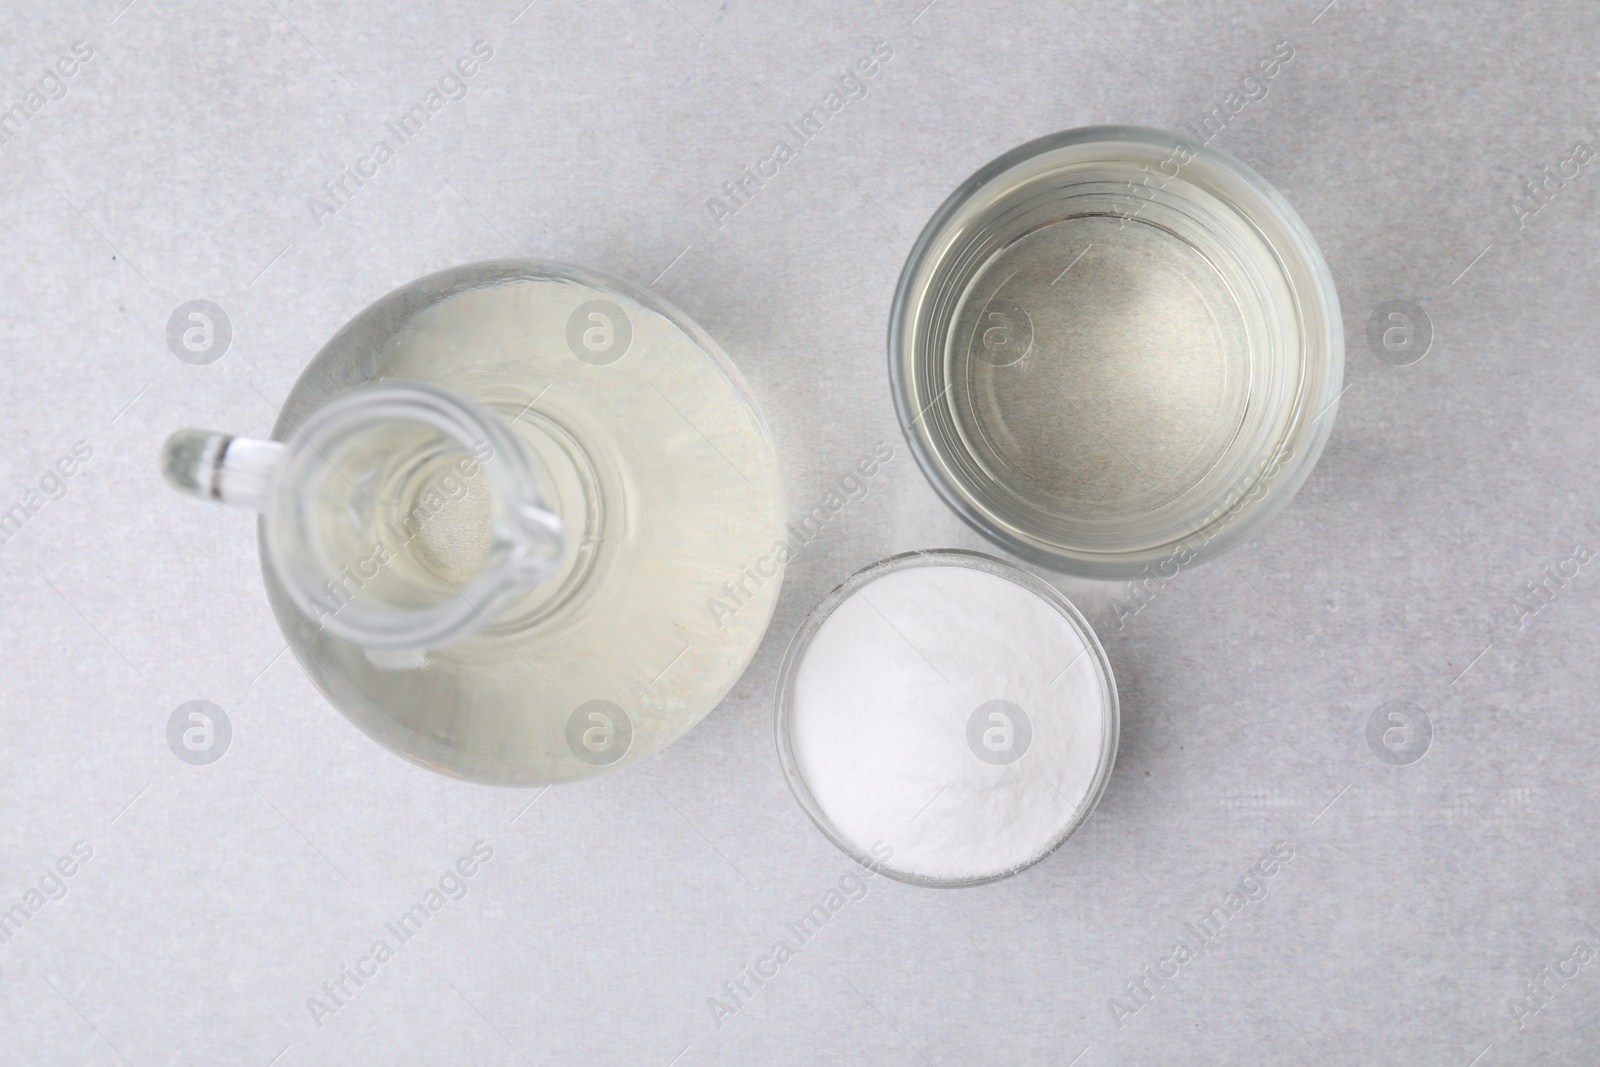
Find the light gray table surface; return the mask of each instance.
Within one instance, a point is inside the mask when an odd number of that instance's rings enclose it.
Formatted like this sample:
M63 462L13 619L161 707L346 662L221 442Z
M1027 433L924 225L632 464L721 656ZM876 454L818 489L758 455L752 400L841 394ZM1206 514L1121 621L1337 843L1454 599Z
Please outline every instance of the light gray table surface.
M768 4L736 0L334 4L295 0L68 0L7 7L0 19L0 106L24 108L0 149L0 507L54 491L0 549L0 908L30 911L0 947L0 1062L22 1064L1077 1064L1596 1064L1600 1045L1600 916L1596 827L1600 508L1594 358L1598 166L1585 163L1532 213L1522 188L1600 138L1600 7L1491 0L977 4L965 0ZM938 892L875 879L729 1018L707 1006L850 868L791 799L773 752L770 698L783 648L810 605L858 566L909 548L992 549L941 504L904 448L885 377L884 334L893 285L916 232L954 185L1007 147L1069 126L1198 122L1285 40L1294 58L1215 141L1269 178L1302 213L1335 269L1348 343L1347 386L1326 455L1295 502L1256 540L1176 579L1118 629L1119 585L1052 577L1098 627L1122 692L1122 748L1109 790L1086 829L1035 869L984 889ZM387 754L326 704L294 663L264 601L250 516L178 497L158 477L159 443L185 424L265 436L303 363L357 310L406 280L460 262L513 255L576 262L652 287L706 326L742 369L775 434L791 507L808 508L881 440L896 456L792 567L765 643L730 696L679 743L623 772L538 795L456 783ZM734 215L707 205L880 40L893 50L866 88ZM492 853L456 899L327 1015L307 1005L480 839ZM362 187L330 214L307 206L481 40L493 57ZM1144 978L1274 845L1293 855L1176 979ZM1368 316L1395 299L1422 306L1436 336L1420 363L1391 367L1367 346ZM222 359L190 366L168 351L167 318L187 299L214 300L233 328ZM168 750L168 716L192 698L221 706L233 733L221 760L193 767ZM1419 762L1386 765L1366 741L1373 711L1401 699L1423 710L1434 736ZM43 73L81 40L93 56L57 82ZM46 475L78 443L93 454L58 484ZM1538 580L1549 589L1536 614L1516 606Z

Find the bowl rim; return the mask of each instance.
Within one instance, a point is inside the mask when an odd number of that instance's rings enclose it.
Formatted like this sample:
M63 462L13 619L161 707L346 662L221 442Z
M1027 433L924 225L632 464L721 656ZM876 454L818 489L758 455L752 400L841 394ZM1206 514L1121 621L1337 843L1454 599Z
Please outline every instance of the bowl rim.
M1120 705L1111 665L1092 627L1073 603L1057 588L1025 569L987 554L957 549L925 549L891 555L859 569L822 597L799 625L787 648L778 675L773 708L774 737L779 763L790 792L816 828L844 854L863 867L903 883L932 888L962 888L980 886L1011 877L1049 857L1088 821L1108 786L1119 745ZM936 878L893 867L858 849L834 827L807 785L794 754L790 732L793 716L794 691L799 670L813 638L834 611L861 589L882 577L899 571L927 567L957 567L977 570L1008 580L1039 597L1064 618L1080 639L1100 682L1102 739L1095 772L1079 809L1047 847L1028 861L998 872L960 879Z

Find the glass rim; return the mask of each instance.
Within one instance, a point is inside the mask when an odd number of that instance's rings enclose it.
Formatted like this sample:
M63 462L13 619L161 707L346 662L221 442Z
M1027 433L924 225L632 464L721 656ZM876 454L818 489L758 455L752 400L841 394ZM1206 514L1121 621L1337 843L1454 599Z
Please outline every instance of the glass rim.
M886 334L890 389L902 435L923 474L940 499L970 527L1007 552L1060 573L1100 580L1132 579L1181 555L1181 568L1209 559L1261 531L1295 496L1311 473L1329 438L1343 387L1345 355L1342 314L1330 267L1305 222L1278 190L1249 166L1228 153L1179 134L1150 127L1123 125L1100 125L1067 129L1020 144L985 164L958 185L931 216L913 244L896 285ZM1303 381L1289 423L1267 458L1289 456L1272 478L1255 478L1232 495L1235 500L1172 541L1120 552L1078 548L1027 535L1027 529L989 513L949 471L945 456L916 427L943 392L921 410L916 410L917 351L911 344L921 325L919 289L935 249L970 202L1013 171L1060 149L1119 141L1177 153L1181 148L1236 181L1288 233L1290 248L1261 239L1283 268L1294 300L1292 311L1301 326L1301 360L1320 356L1318 382ZM1212 193L1253 223L1242 205ZM1295 284L1290 269L1302 269L1308 284ZM1228 500L1228 493L1210 499Z
M1073 603L1057 588L1032 573L1006 561L981 553L956 549L926 549L894 554L860 568L822 597L801 622L784 653L774 697L774 739L780 766L791 794L815 827L837 848L858 865L905 884L931 888L969 888L1004 880L1032 867L1055 852L1086 823L1107 789L1118 751L1120 728L1120 704L1110 663L1092 627ZM896 571L927 567L955 567L978 570L1010 581L1041 598L1068 622L1084 645L1085 651L1096 671L1101 702L1101 749L1090 785L1078 809L1044 850L1025 862L992 874L957 879L937 878L895 868L860 850L836 829L811 792L795 758L790 733L796 677L813 638L834 611L866 585Z

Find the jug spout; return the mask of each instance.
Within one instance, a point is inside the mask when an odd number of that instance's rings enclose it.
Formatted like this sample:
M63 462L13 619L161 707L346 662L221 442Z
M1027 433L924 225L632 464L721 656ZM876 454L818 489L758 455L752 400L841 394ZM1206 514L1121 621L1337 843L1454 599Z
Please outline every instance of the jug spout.
M187 494L261 512L263 549L273 568L304 614L336 635L369 648L406 651L441 646L475 633L558 570L566 548L563 523L547 502L536 459L507 421L485 406L432 384L388 382L351 390L314 411L285 442L254 440L214 431L185 429L170 436L160 461L166 479Z
M279 442L250 439L214 431L186 429L172 434L164 445L161 460L162 473L173 487L196 496L260 512L267 510L268 492L273 474L284 457L287 448Z

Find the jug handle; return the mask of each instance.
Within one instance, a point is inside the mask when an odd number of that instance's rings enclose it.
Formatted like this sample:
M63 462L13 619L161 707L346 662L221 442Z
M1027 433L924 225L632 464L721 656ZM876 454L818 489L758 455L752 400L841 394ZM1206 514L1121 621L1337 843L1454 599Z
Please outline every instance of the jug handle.
M161 468L168 482L177 488L194 496L260 512L265 511L272 479L286 452L286 446L279 442L246 438L209 430L185 429L172 434L163 446Z

